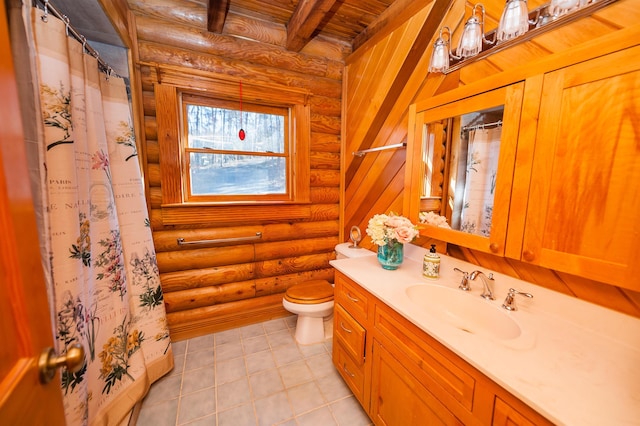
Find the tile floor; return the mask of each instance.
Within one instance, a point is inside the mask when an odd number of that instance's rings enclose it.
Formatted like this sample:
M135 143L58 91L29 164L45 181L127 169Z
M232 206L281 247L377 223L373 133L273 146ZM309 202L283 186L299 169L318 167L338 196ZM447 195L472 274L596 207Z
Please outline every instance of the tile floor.
M298 345L293 338L296 316L291 316L174 343L175 369L154 384L143 401L137 425L142 426L186 425L241 426L249 425L318 426L342 425L347 426L371 425L370 421L334 367L331 360L331 340L316 345Z

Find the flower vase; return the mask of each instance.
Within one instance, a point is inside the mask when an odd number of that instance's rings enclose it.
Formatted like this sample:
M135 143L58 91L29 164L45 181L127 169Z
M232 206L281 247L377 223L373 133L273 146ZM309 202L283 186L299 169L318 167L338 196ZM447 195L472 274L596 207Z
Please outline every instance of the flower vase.
M390 242L384 245L378 247L377 258L383 269L391 270L395 270L402 264L403 260L403 244L396 241L397 242Z

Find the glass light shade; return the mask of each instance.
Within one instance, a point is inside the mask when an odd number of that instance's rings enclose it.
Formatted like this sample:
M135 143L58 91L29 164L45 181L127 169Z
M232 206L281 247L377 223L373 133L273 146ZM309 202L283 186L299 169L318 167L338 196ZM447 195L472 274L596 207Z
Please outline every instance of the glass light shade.
M482 26L476 17L471 17L467 22L464 27L463 33L460 39L456 55L464 58L477 55L482 49Z
M557 17L563 15L568 12L581 6L581 0L552 0L549 7L549 10L551 14Z
M508 0L502 15L497 32L497 38L498 42L509 40L527 32L529 27L528 13L528 9L526 0Z
M442 72L446 71L449 67L449 54L448 43L441 37L439 37L434 44L433 50L428 71L431 72Z

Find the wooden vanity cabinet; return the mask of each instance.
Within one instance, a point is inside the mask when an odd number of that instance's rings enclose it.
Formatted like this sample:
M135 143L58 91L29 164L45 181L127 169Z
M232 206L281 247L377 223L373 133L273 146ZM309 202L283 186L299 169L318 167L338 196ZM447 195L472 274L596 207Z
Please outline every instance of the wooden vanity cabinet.
M423 425L551 425L546 419L460 358L429 335L420 329L340 272L336 270L333 358L334 364L365 410L376 425L398 426Z
M525 104L539 104L539 117L535 138L535 149L525 144L534 137L521 132L518 164L531 164L531 180L524 191L516 185L526 179L527 167L516 171L512 199L515 204L510 215L508 238L515 252L508 252L507 256L545 267L640 291L637 278L640 268L637 261L640 256L640 222L636 219L640 206L640 143L640 45L563 68L526 81L529 86L541 86L539 98L525 99ZM526 223L519 222L512 212L526 209Z

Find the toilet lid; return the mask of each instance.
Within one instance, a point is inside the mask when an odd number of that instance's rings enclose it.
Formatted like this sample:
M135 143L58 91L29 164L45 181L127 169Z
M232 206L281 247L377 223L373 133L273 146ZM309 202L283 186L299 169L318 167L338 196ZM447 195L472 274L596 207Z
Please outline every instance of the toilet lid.
M312 280L290 286L284 295L285 299L293 303L306 304L314 304L327 302L333 300L333 288L329 282L325 280Z

